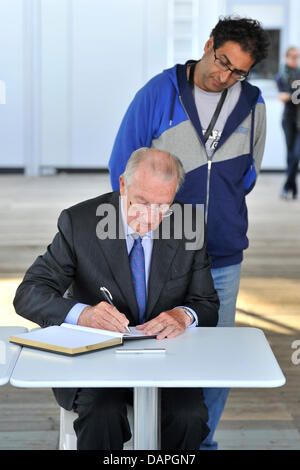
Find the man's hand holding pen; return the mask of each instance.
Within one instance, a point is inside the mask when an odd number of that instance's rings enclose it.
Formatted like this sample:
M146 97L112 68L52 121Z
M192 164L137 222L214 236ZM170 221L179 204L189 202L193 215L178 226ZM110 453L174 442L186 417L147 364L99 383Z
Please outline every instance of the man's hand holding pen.
M120 313L117 308L111 305L107 301L103 301L94 306L88 306L84 308L79 317L78 321L78 325L96 328L125 333L129 324L129 321L124 314Z

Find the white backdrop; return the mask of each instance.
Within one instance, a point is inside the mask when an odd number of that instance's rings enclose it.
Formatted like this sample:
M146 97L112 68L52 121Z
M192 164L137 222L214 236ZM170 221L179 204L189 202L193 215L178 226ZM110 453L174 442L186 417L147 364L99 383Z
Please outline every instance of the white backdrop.
M205 0L94 0L0 0L0 79L6 84L6 104L0 104L0 168L25 167L28 174L38 174L41 170L53 167L64 168L106 168L114 139L124 112L137 90L150 78L172 64L175 59L174 44L179 44L187 58L200 56L209 33L221 14L236 12L259 11L259 19L268 27L282 27L282 51L289 42L300 45L300 32L295 19L300 17L300 2L295 0L253 1L210 0L209 10ZM268 134L263 169L283 169L285 165L285 147L280 123L282 107L277 98L276 86L271 82L261 84L267 106L268 120ZM176 31L191 31L191 40L186 32L176 39ZM188 17L189 7L194 17Z

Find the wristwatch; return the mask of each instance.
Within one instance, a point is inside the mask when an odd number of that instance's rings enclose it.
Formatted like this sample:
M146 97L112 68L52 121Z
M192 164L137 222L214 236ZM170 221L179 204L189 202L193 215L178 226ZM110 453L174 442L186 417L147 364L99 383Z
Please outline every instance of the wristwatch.
M192 313L185 307L180 307L183 309L190 319L191 320L190 325L195 321L195 319Z

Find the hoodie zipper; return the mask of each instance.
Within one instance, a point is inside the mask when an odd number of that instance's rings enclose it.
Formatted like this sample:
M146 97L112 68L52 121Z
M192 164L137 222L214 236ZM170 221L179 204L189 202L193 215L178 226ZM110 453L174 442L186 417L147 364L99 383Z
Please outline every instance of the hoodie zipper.
M207 184L206 201L205 219L205 223L207 224L208 212L209 196L210 188L210 177L211 173L212 159L208 159L208 167Z
M207 180L206 202L205 215L205 222L207 225L208 211L209 199L210 181L211 169L212 163L212 159L207 158L208 169ZM192 125L194 125L193 124L185 107L182 101L181 95L179 95L179 99L182 106L188 118ZM197 131L196 131L198 138L202 146L203 146L203 143L201 139L198 135ZM207 156L205 145L204 147L205 151L205 152Z

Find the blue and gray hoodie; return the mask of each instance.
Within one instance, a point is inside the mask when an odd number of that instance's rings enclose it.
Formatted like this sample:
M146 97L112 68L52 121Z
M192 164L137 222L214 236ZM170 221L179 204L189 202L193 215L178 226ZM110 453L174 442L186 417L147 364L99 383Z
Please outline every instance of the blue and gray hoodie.
M152 147L170 152L181 159L186 173L185 180L175 198L183 203L204 204L207 227L207 249L211 259L213 269L240 263L243 257L243 250L248 247L247 231L248 221L245 197L254 187L260 168L265 145L266 123L265 105L259 89L246 81L242 82L241 94L236 107L228 118L212 159L208 159L201 125L192 92L186 77L189 61L184 65L177 65L152 78L135 96L124 117L117 135L109 163L113 191L119 189L119 177L124 171L127 161L134 150L141 147Z

